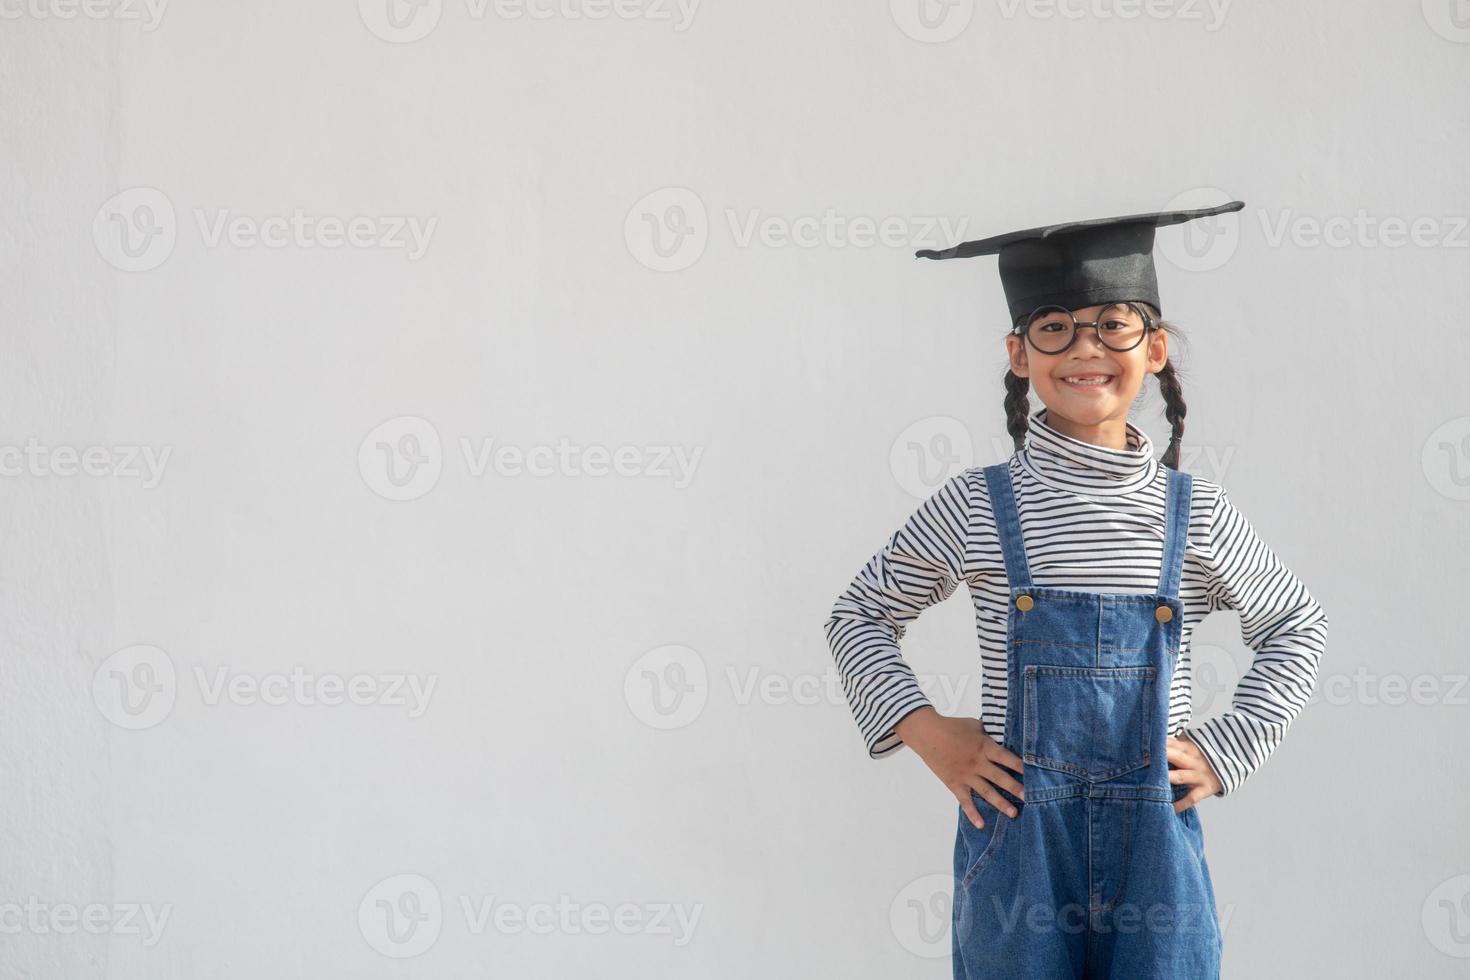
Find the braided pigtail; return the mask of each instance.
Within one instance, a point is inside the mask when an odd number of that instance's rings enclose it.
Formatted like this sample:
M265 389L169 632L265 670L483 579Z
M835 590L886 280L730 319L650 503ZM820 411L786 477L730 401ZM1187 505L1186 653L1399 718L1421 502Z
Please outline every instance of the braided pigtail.
M1165 416L1171 427L1171 437L1165 451L1160 458L1160 464L1172 469L1178 469L1181 442L1185 429L1185 417L1187 413L1187 406L1183 398L1179 372L1171 355L1157 374L1160 393L1164 402ZM1171 323L1161 319L1158 312L1149 304L1141 304L1162 331L1169 335L1171 341L1183 339L1180 331Z
M1023 447L1026 434L1029 427L1029 412L1030 408L1029 395L1029 380L1018 376L1008 369L1004 379L1006 390L1005 405L1007 429L1013 440L1015 450L1019 450Z
M1184 421L1187 410L1183 397L1178 375L1171 358L1157 374L1161 393L1165 403L1165 416L1171 424L1171 438L1167 449L1159 461L1165 466L1177 470L1180 444L1184 430Z

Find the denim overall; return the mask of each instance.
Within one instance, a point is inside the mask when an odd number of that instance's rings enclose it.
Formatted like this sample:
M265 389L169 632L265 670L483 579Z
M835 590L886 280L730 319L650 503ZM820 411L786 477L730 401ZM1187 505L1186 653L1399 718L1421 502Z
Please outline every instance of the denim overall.
M961 808L954 855L953 968L955 980L1011 980L1015 978L1096 978L1218 980L1222 941L1197 807L1175 813L1172 804L1189 789L1169 782L1166 743L1171 678L1180 647L1183 606L1179 594L1192 482L1188 474L1169 468L1162 570L1156 594L1092 592L1032 586L1007 462L984 468L1006 568L1010 599L1007 631L1008 693L1004 746L1024 759L1024 802L997 785L996 790L1019 810L1013 819L974 791L970 795L986 824L977 830Z

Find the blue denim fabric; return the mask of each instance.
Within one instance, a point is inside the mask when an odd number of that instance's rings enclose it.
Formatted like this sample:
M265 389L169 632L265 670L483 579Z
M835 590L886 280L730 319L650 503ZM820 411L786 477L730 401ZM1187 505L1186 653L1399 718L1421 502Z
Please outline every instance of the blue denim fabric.
M1107 593L1036 587L1030 577L1007 463L984 468L1005 561L1011 599L1008 623L1009 695L1004 746L1024 758L1024 802L996 787L1019 811L1014 819L972 791L986 826L977 830L961 808L954 854L953 971L956 980L1015 978L1097 978L1218 980L1222 943L1197 807L1174 813L1172 805L1188 788L1169 783L1166 747L1170 683L1180 646L1183 605L1178 596L1188 526L1191 477L1174 469L1168 475L1164 556L1157 594ZM1030 610L1016 605L1020 596L1032 598Z

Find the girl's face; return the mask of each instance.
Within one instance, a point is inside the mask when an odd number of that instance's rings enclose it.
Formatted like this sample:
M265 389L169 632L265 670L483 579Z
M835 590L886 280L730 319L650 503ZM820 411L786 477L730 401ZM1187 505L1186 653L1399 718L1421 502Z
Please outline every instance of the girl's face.
M1094 328L1079 327L1073 344L1064 351L1054 354L1039 352L1020 335L1010 334L1006 339L1012 373L1029 379L1030 387L1048 408L1048 423L1056 419L1077 429L1095 428L1111 422L1123 426L1146 375L1159 372L1168 358L1166 331L1150 330L1139 344L1126 352L1113 351L1101 343ZM1079 323L1094 321L1109 306L1105 304L1075 309L1071 312Z

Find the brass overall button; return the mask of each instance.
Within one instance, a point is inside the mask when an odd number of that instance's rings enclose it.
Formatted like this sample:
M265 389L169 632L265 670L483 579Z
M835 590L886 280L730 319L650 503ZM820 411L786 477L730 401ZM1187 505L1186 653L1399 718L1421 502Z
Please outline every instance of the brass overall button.
M1017 597L1016 602L1016 606L1023 611L1030 610L1034 605L1034 601L1031 596L1023 594Z
M1168 605L1161 605L1156 608L1155 615L1156 620L1162 623L1170 621L1173 617L1173 611Z

